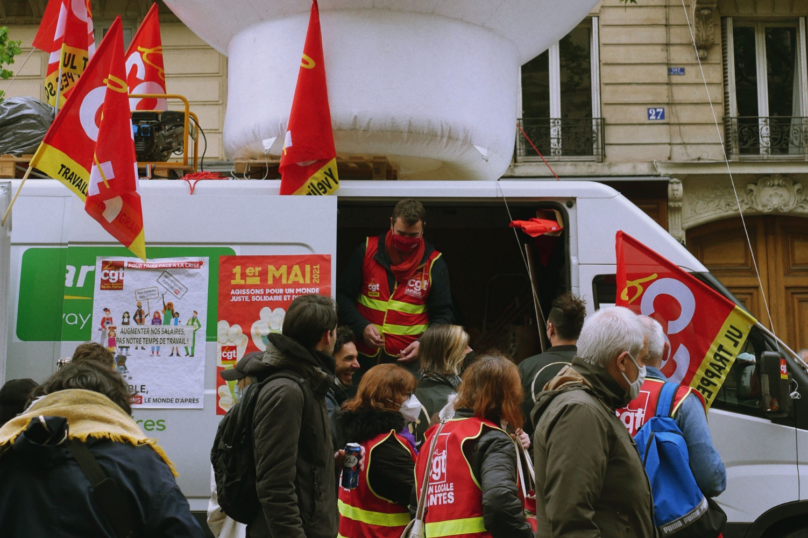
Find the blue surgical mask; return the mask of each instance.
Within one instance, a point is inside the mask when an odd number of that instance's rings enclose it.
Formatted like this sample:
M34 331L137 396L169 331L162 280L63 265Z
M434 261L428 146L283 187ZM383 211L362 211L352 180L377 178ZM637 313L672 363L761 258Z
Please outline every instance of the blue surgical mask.
M234 387L234 394L236 402L240 401L243 395L244 391L241 386L237 383Z

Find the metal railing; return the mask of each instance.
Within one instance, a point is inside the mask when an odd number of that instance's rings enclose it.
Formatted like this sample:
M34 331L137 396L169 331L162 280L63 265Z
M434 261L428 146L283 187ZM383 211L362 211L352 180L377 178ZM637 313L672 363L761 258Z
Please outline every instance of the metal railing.
M748 158L752 159L785 158L805 159L808 154L808 145L805 140L808 136L808 117L752 117L744 116L742 117L724 117L725 139L727 155L732 158Z
M546 159L559 161L568 160L581 160L601 162L604 155L603 118L562 118L520 118L519 124L533 143ZM516 162L530 161L534 158L539 159L538 155L521 133L517 129Z

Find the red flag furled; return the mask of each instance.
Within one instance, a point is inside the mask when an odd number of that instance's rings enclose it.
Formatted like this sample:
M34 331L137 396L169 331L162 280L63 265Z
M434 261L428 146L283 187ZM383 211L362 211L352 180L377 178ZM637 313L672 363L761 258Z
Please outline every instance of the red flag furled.
M320 26L318 4L313 0L308 29L292 107L285 137L284 148L279 168L282 176L280 194L323 195L334 193L339 187L335 151L328 98Z
M751 327L757 322L751 315L690 274L620 230L616 237L617 265L617 305L629 308L636 313L649 316L660 322L671 344L670 356L663 358L663 372L670 381L690 386L702 394L708 408L712 404L736 357L741 352Z
M131 94L166 94L164 65L158 14L158 5L154 3L141 24L126 53L126 63L127 83ZM130 110L168 110L167 99L142 98L129 98Z
M528 235L535 238L548 233L559 232L563 229L557 221L548 219L532 218L526 221L524 220L515 220L510 223L510 227L515 228L519 228Z
M143 222L140 196L138 190L138 174L127 88L122 34L118 31L118 35L112 43L112 61L107 79L101 119L85 207L86 211L108 232L142 260L146 262Z
M141 258L145 259L145 251L142 247L142 220L137 192L137 176L125 78L121 23L120 17L114 21L82 76L74 88L73 95L53 122L31 162L31 166L62 182L83 201L88 212L119 240ZM101 170L94 170L97 157ZM113 65L113 58L119 58L117 67ZM91 174L96 185L90 188ZM123 103L123 109L118 110L119 103ZM99 221L98 214L105 220Z
M42 21L33 42L33 46L50 54L46 75L45 86L49 104L55 106L58 94L60 108L62 106L86 67L95 50L92 18L89 0L51 0L48 4Z

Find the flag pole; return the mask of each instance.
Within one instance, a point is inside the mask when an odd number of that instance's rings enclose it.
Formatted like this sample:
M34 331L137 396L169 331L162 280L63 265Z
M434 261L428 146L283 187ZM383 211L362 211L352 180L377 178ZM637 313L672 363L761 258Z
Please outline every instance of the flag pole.
M61 90L62 78L61 80L62 72L62 54L60 54L59 67L57 83L57 89L55 105L55 112L54 117L58 115L59 109L59 105ZM64 48L64 45L61 46Z
M755 325L765 333L770 336L781 346L795 358L800 365L807 369L808 369L808 365L799 354L796 353L769 329L757 321Z
M34 167L30 164L24 175L22 179L21 183L16 192L0 223L0 226L5 226L6 221L10 214L12 208L15 202L21 191L24 184L28 178L33 168Z

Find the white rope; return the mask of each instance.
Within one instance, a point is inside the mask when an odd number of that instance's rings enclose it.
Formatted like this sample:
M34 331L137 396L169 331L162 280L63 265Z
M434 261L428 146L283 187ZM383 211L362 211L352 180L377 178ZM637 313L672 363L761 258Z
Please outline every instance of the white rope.
M691 23L684 0L682 0L683 9L701 74L717 133L723 155L744 231L755 271L766 311L770 324L772 333L775 334L774 326L765 291L763 286L762 281L741 205L727 155L721 131L717 119L704 72L700 59Z
M6 95L13 82L15 81L19 73L25 66L28 60L36 49L32 48L31 50L20 67L16 69L12 78L3 93L3 95Z

